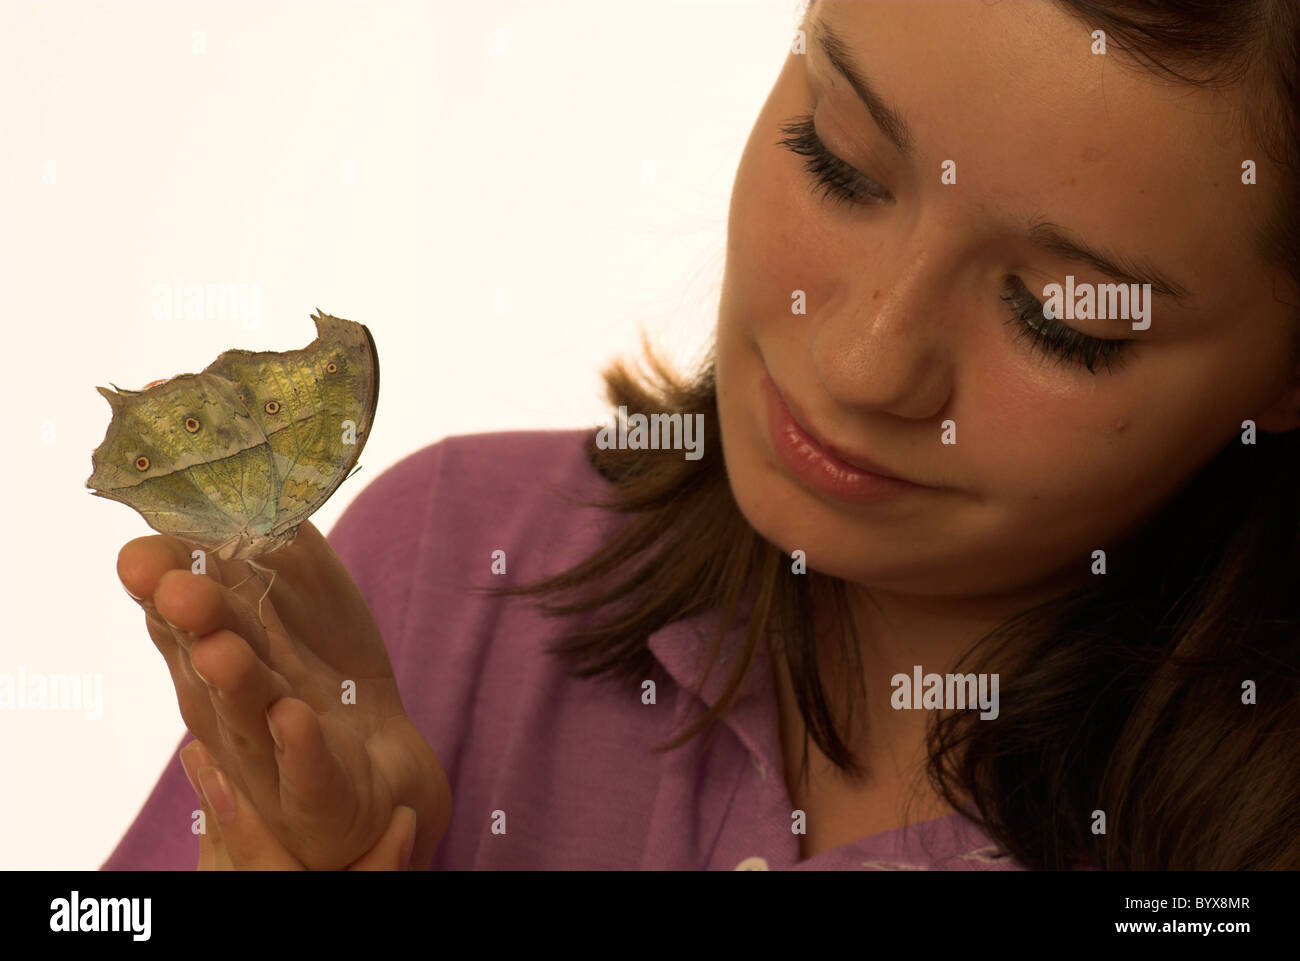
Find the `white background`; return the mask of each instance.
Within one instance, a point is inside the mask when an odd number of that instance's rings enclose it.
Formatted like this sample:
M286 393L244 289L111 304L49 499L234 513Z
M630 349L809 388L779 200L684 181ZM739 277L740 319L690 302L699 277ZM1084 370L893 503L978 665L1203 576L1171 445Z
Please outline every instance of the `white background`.
M0 868L95 869L110 854L173 754L184 728L165 666L114 572L119 547L150 530L129 507L91 496L84 485L111 414L95 385L140 389L149 381L202 369L227 347L283 351L314 339L313 308L368 324L379 346L382 374L378 415L358 473L312 520L325 532L363 486L406 454L454 433L596 425L611 420L597 373L612 356L637 353L641 328L679 364L698 358L715 322L731 183L746 137L782 65L803 5L792 0L666 0L346 2L2 2L0 19L0 313L3 319L3 549L0 553L0 672L103 675L103 717L68 711L0 709ZM257 285L259 313L160 318L156 288L183 283Z

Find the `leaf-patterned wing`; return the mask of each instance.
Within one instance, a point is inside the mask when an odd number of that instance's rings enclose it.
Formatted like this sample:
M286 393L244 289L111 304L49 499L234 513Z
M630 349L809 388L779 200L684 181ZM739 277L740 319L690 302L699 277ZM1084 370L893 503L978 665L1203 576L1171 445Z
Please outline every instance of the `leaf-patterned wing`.
M245 529L269 529L274 520L275 462L263 431L239 402L233 385L223 379L201 374L184 374L142 391L113 391L97 388L111 405L114 415L102 443L92 454L93 473L86 483L97 495L125 503L141 514L153 529L213 548Z
M232 381L242 398L248 413L266 435L275 463L275 521L268 533L282 544L291 539L292 532L327 500L355 466L370 431L377 401L379 374L377 353L372 336L364 325L318 312L313 316L319 336L305 348L284 352L255 352L235 350L225 352L204 371Z

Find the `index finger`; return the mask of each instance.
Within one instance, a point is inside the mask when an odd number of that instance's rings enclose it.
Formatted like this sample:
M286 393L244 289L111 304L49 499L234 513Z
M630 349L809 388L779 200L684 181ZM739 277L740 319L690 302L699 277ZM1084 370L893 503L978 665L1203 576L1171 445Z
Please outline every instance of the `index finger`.
M190 568L192 563L191 548L179 539L165 535L151 535L133 539L123 546L119 553L116 567L118 576L125 590L148 610L152 608L153 595L162 576L169 571L181 567Z

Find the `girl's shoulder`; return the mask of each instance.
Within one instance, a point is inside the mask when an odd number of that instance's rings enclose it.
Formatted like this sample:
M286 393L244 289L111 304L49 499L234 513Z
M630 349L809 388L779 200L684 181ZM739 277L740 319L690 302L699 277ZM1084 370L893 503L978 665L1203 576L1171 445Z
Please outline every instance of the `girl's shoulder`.
M451 436L413 452L375 477L346 509L327 537L365 596L394 655L407 643L406 634L436 608L439 619L491 610L504 603L485 594L482 589L521 583L564 570L600 547L618 517L588 502L608 494L608 484L586 458L589 429L492 432Z
M411 453L376 476L348 506L328 536L338 552L373 554L373 549L418 536L457 534L507 522L516 515L544 522L562 512L592 510L562 495L596 495L606 483L587 460L585 449L589 429L491 432L450 436Z
M379 474L348 507L330 534L330 543L364 541L375 525L394 530L408 530L415 519L456 527L484 516L498 516L506 501L520 508L560 506L546 485L558 485L577 492L596 493L605 482L588 461L585 448L590 429L487 432L450 436L413 452ZM449 510L453 505L468 511L468 515Z

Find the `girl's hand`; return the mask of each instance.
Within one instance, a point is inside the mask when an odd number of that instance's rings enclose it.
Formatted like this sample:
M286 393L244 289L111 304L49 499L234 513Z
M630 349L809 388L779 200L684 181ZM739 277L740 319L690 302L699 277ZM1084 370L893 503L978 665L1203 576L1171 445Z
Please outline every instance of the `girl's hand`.
M241 792L230 787L228 779L223 782L212 756L200 742L194 740L181 751L182 764L205 814L205 832L201 834L198 870L305 870L304 865L279 842ZM416 814L412 808L400 806L395 809L387 829L373 848L348 867L352 870L408 870L416 832ZM207 798L212 793L219 812Z
M241 562L221 562L213 552L206 555L206 577L192 572L191 546L173 537L159 535L135 539L123 547L116 566L124 588L145 610L149 634L168 665L186 726L211 751L217 765L287 852L309 869L338 869L352 864L376 847L402 804L418 814L413 863L427 865L452 813L450 789L438 757L404 712L385 645L365 599L328 543L311 522L304 522L294 543L257 561L277 572L261 610L268 627L259 621L258 602L267 585ZM282 751L268 727L273 720Z

